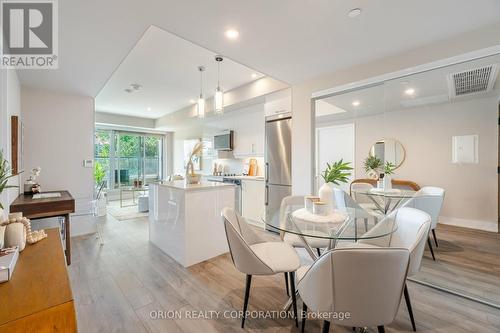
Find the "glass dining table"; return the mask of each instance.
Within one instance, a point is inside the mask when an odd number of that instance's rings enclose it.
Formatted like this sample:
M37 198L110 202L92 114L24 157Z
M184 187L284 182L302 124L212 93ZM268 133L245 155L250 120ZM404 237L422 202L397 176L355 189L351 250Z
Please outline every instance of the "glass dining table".
M390 235L398 228L394 218L388 217L380 218L380 215L376 215L358 207L351 208L347 207L338 208L326 216L321 216L315 215L307 211L305 207L301 205L288 206L284 216L280 224L276 226L273 222L279 220L276 216L263 216L262 220L266 225L268 230L279 232L282 238L287 233L297 236L302 242L304 247L313 260L318 259L318 254L310 245L311 241L323 239L325 244L327 244L327 250L335 248L341 243L352 243L370 239L372 240L377 239L378 246L388 246L390 242Z
M391 236L397 229L397 224L394 218L387 216L381 219L379 215L374 215L367 211L359 207L344 207L336 209L330 214L326 216L321 216L315 215L307 211L303 205L288 206L279 225L272 224L275 221L279 221L279 216L264 216L263 215L262 220L266 225L268 230L279 232L282 240L286 233L297 236L302 242L305 249L314 262L322 255L319 251L315 252L310 244L316 240L325 240L326 250L330 250L339 247L349 247L358 242L365 242L376 243L377 246L389 246ZM291 307L292 301L291 296L284 305L283 309L287 310ZM276 212L277 215L281 213Z
M386 190L377 188L373 188L369 189L364 188L362 189L352 189L353 194L357 197L365 197L369 199L374 205L374 207L384 215L386 215L390 213L394 210L402 205L407 200L415 196L416 191L412 190L400 189L390 189Z

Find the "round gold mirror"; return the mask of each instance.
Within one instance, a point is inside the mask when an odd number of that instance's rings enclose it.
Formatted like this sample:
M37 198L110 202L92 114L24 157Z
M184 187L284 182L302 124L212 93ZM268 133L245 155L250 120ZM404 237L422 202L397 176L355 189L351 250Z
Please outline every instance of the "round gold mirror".
M385 162L389 162L395 165L395 169L399 168L403 163L405 159L406 153L404 146L398 140L392 139L382 139L373 144L369 152L369 156L376 157L385 163Z

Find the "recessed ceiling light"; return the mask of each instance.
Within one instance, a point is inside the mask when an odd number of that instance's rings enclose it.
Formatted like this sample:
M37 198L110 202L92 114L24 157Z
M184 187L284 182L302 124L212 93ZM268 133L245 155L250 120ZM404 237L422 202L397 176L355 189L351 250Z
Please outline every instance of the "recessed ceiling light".
M410 96L413 95L414 95L415 91L415 89L413 88L408 88L405 90L405 94Z
M252 73L251 76L253 78L257 78L258 75L256 73Z
M147 107L147 111L151 111L151 107Z
M227 29L225 32L226 39L227 38L231 40L236 40L239 36L239 31L235 29Z
M356 100L357 101L353 101L352 104L352 105L356 107L360 105L360 102Z
M362 11L360 8L355 8L353 9L348 12L348 17L350 18L354 18L360 15Z

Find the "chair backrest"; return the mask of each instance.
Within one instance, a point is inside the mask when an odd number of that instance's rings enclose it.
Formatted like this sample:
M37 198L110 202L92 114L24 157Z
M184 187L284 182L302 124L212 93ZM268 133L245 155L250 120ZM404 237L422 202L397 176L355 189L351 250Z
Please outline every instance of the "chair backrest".
M352 183L350 186L351 195L354 200L358 203L373 203L367 195L356 193L356 190L363 191L368 191L374 188L374 186L370 183L356 182L358 183Z
M354 248L350 249L335 249L322 255L310 268L298 284L298 290L302 299L312 311L323 312L350 313L349 317L342 320L336 319L332 321L343 326L367 327L391 324L394 319L398 310L405 282L409 260L409 253L408 249L384 248Z
M339 188L333 188L334 196L335 203L337 208L350 208L362 210L363 208L350 196L343 190Z
M286 225L287 214L292 212L293 210L298 208L302 206L304 206L304 200L305 196L285 196L287 197L283 198L281 203L280 210L280 214L279 219L280 217L280 228L282 228L283 229ZM285 232L284 231L280 231L280 236L282 240L285 234Z
M410 253L410 264L408 272L408 276L415 275L419 270L430 228L431 218L428 214L420 210L408 207L404 207L394 211L365 234L364 237L368 237L371 234L377 234L381 228L387 227L386 224L396 223L396 229L393 233L381 238L368 239L364 239L359 242L366 243L379 246L398 248L406 248Z
M431 230L436 228L444 200L445 190L441 188L437 187L426 186L417 191L414 197L404 204L403 207L410 207L418 209L423 211L427 213L431 216Z
M236 268L241 272L247 274L265 275L273 273L272 269L263 262L252 250L250 246L251 245L261 242L258 236L250 228L244 218L232 209L227 207L222 210L222 216L231 257Z
M391 180L392 186L393 188L404 189L410 189L416 191L420 190L420 186L416 183L412 181L406 180L401 180L393 179ZM366 183L371 184L375 187L377 185L377 181L373 179L367 179L369 178L365 179L356 179L351 182L351 195L352 193L352 186L355 184L362 183Z

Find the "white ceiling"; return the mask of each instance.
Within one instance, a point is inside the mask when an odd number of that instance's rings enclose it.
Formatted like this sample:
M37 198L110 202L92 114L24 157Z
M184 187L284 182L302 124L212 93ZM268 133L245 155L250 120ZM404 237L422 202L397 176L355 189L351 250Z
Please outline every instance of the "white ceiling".
M200 75L197 66L204 66L203 79L203 93L205 97L212 97L217 86L217 64L215 60L215 53L156 27L152 26L146 32L96 97L96 111L114 113L147 118L158 118L168 113L178 110L191 104L190 99L197 100L200 92ZM262 74L228 59L224 59L221 64L221 86L223 90L227 91L262 77ZM123 90L133 83L138 83L143 86L138 92L128 93Z
M495 96L500 96L500 75L498 75L491 91L487 93L470 94L455 98L450 98L450 92L447 78L450 74L495 64L498 68L500 65L500 55L488 57L408 76L388 81L378 85L341 94L319 100L323 109L326 102L334 108L341 108L347 112L328 114L324 111L318 115L321 121L328 121L368 116L393 111L431 106L435 104L457 102L465 100ZM405 94L405 90L409 88L415 89L415 93L411 96ZM353 105L353 101L359 101L358 107Z
M390 0L322 0L312 1L296 0L280 1L258 0L213 0L209 1L137 0L65 0L59 2L59 70L19 70L22 84L95 96L128 53L150 25L155 25L202 46L285 82L294 83L355 65L368 62L500 22L500 0L426 0L412 1ZM225 39L223 32L228 26L240 30L240 40L231 42ZM355 19L349 19L346 12L355 7L363 8L363 13Z

